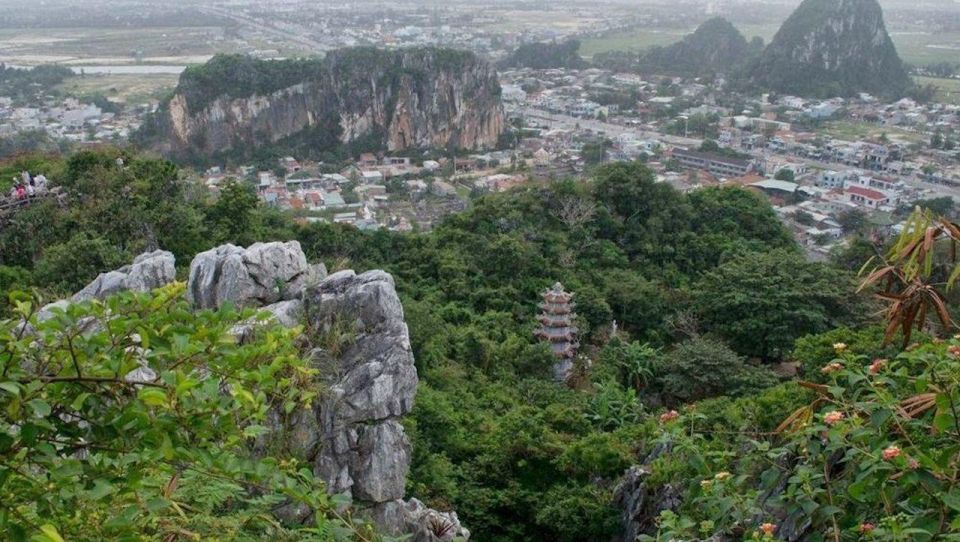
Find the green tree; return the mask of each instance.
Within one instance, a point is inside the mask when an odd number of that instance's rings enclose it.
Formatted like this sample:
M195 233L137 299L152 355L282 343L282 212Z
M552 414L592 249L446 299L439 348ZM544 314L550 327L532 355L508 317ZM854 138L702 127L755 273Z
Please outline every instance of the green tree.
M247 244L256 238L257 218L255 212L260 204L257 196L252 187L244 183L231 179L221 185L219 195L216 200L206 212L207 220L214 225L217 239L221 241L230 241L240 244Z
M775 179L790 182L795 182L795 174L793 170L788 168L782 168L777 171L774 177Z
M65 242L47 247L41 259L37 262L35 271L37 283L52 287L57 291L66 294L79 290L93 277L100 273L114 269L123 265L130 259L128 255L104 239L90 236L86 233L78 233Z
M852 209L841 213L837 217L837 221L845 233L851 233L864 232L868 224L868 217L866 213L859 209Z
M733 258L703 276L694 289L693 296L704 327L722 337L740 354L770 360L782 358L791 350L796 339L807 334L826 331L859 316L860 306L854 293L855 287L852 275L818 263L807 262L802 256L791 252L776 251L768 253L749 253Z
M656 389L672 401L688 402L719 395L729 395L734 396L756 391L777 384L777 378L768 370L747 365L744 360L722 342L712 338L696 337L678 344L673 350L666 354L659 368L656 379Z

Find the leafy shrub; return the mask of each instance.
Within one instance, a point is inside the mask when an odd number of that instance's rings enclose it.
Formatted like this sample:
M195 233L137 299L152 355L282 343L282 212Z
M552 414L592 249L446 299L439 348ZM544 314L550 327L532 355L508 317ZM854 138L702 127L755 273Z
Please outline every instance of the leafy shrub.
M797 340L791 357L800 363L802 377L806 380L819 383L828 381L830 377L821 370L836 357L834 345L840 343L845 344L849 353L856 355L861 355L870 360L880 357L894 357L902 350L898 346L902 341L900 334L888 345L884 346L884 329L880 326L875 325L856 330L844 327L835 329L825 333L805 336Z
M252 315L231 310L192 312L183 295L185 287L179 282L148 294L123 294L102 302L75 303L42 323L35 318L33 302L17 302L17 318L0 322L0 482L4 490L0 527L6 540L49 540L198 538L300 540L329 540L335 524L326 516L333 511L322 482L314 478L311 467L289 457L255 456L251 450L256 439L270 432L265 418L270 409L298 409L315 399L314 372L294 347L296 330L265 326L254 341L239 346L229 331L236 323ZM271 515L284 502L302 505L315 512L312 523L286 526ZM20 326L20 317L29 319L32 330Z
M126 253L102 238L92 237L84 233L78 233L65 242L48 247L36 265L36 273L38 281L65 293L77 291L99 273L114 269L126 264L129 258Z
M759 390L774 385L777 381L776 377L768 370L748 365L744 360L723 343L713 338L697 337L681 343L665 356L657 375L657 385L660 391L673 401L689 402L717 395L738 395Z
M960 359L960 339L928 344L893 358L872 360L838 344L827 384L815 387L813 401L795 410L772 432L744 434L695 428L704 404L663 425L660 440L672 442L674 451L667 456L674 467L673 480L687 464L685 498L679 510L661 515L659 539L726 537L757 539L812 537L825 540L956 540L960 527L960 505L956 474L960 453Z

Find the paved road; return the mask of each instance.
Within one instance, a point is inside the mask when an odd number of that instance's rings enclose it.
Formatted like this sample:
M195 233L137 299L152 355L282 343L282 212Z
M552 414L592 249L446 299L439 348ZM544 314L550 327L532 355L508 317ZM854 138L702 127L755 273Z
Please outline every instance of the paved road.
M290 42L294 43L314 53L318 53L330 49L319 42L310 39L302 35L298 35L287 30L278 28L268 21L258 19L230 10L213 6L201 6L198 8L201 12L229 19L255 30L261 31L274 37Z
M602 132L612 138L622 134L629 133L636 135L639 139L656 139L674 145L696 148L702 143L703 139L687 138L663 134L657 132L645 131L633 126L628 126L601 121L594 119L585 119L562 114L554 113L541 109L529 107L511 109L511 113L520 114L526 118L542 121L559 128L571 129L579 125L581 129L588 129L598 132Z

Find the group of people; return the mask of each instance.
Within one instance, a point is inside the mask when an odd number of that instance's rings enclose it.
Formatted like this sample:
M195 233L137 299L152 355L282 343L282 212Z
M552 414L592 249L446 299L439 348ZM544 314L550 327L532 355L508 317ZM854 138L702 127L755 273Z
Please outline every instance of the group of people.
M20 177L13 177L14 182L10 192L10 198L18 201L25 200L46 189L47 180L43 174L33 176L27 171L22 171Z

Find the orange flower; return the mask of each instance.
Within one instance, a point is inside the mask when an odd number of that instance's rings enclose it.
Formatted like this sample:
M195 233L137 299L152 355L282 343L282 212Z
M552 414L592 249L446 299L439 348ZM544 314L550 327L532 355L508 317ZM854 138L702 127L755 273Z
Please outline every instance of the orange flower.
M960 357L960 345L951 345L948 349L949 354L950 354L955 357Z
M670 411L663 413L659 418L660 423L662 424L671 422L679 418L679 413L675 410L670 410Z
M882 358L875 358L869 367L869 372L872 374L877 374L886 366L887 360Z
M837 372L843 370L843 365L838 362L832 362L823 367L820 371L824 374L829 374Z
M824 422L829 425L833 425L843 420L845 416L843 412L835 411L830 411L824 415Z
M875 528L875 525L871 523L862 523L859 527L859 532L862 534L868 534L872 532Z
M764 535L768 535L772 536L776 530L776 525L772 523L763 523L759 528L760 532Z
M892 445L883 450L882 454L883 460L890 461L900 456L902 452L900 448Z

